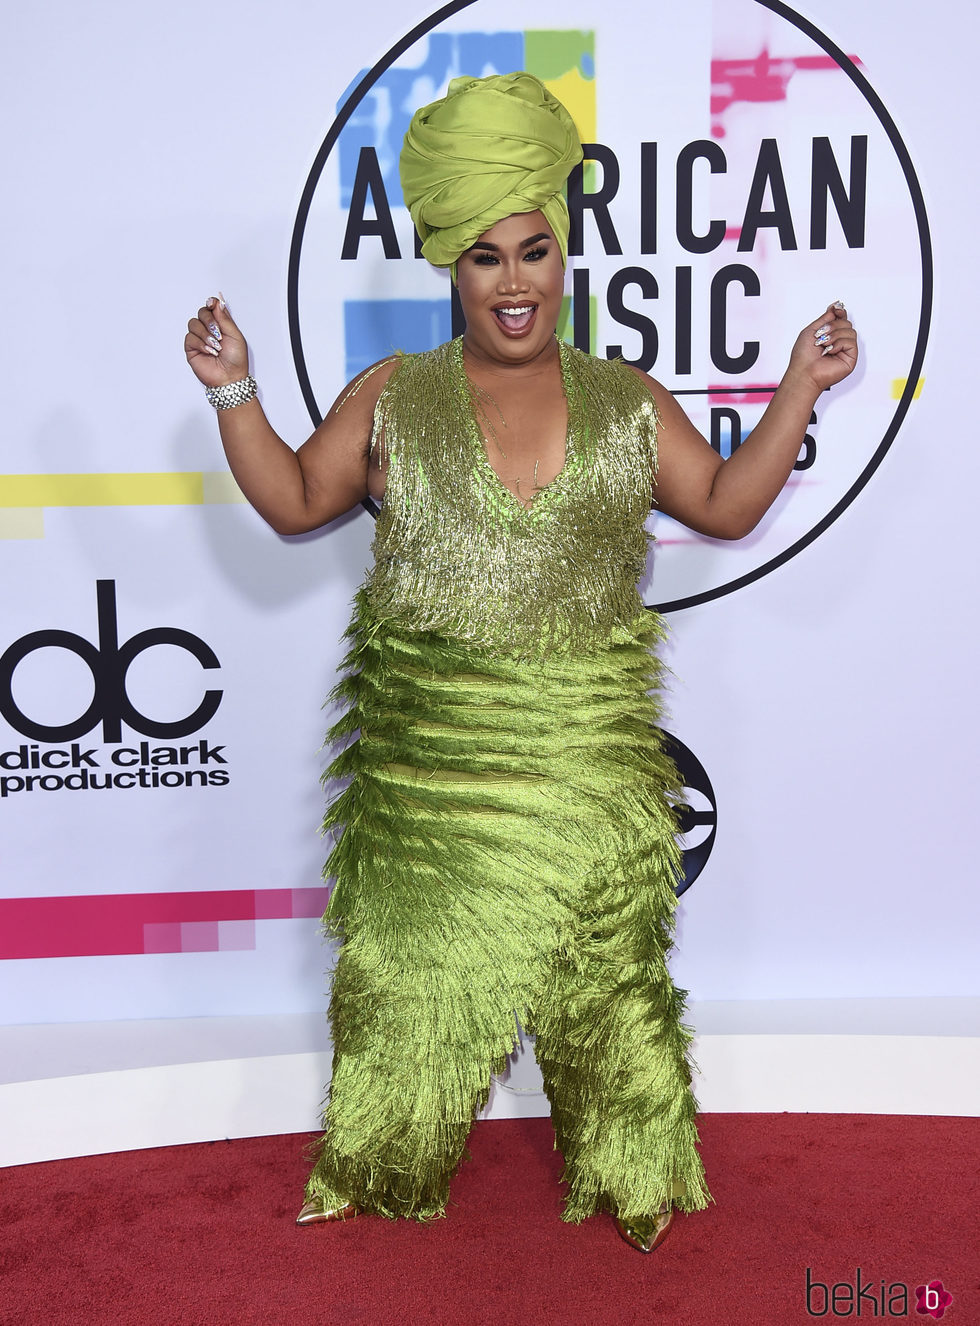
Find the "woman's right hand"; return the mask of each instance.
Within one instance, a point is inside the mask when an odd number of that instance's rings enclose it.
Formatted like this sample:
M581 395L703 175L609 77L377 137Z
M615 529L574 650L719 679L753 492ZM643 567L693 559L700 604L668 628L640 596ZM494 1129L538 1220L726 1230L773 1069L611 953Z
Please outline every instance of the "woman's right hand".
M239 381L249 374L248 348L244 338L229 314L221 295L207 299L205 304L189 322L184 342L185 355L192 370L201 383L208 387L216 387Z

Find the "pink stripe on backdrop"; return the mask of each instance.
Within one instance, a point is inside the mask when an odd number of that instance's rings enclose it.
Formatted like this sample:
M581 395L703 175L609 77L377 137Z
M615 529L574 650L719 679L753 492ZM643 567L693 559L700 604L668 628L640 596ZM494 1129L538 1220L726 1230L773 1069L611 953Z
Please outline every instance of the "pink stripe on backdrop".
M326 905L328 889L319 888L93 895L50 898L0 899L0 959L241 950L254 947L255 920L320 917Z

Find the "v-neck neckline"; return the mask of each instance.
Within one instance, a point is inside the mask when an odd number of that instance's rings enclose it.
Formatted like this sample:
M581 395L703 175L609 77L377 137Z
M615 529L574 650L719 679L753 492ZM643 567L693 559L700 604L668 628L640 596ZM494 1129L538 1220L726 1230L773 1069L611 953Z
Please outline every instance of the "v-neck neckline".
M463 356L463 338L456 339L456 363L469 400L473 439L478 449L481 471L494 490L504 495L514 509L532 517L541 507L542 499L546 499L561 485L577 458L577 451L567 357L567 349L561 339L557 338L561 384L565 398L567 415L563 464L555 476L546 484L536 490L527 504L508 486L492 465L489 457L487 440L480 425L474 403L478 390L467 376Z

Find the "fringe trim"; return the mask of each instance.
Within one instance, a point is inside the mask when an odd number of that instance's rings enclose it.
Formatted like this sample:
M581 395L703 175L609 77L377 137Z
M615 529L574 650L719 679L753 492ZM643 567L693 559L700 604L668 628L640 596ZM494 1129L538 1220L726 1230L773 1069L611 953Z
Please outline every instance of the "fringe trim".
M334 1075L308 1194L353 1201L365 1211L427 1219L443 1211L469 1128L516 1039L515 1014L537 1040L569 1188L564 1219L575 1221L607 1208L629 1217L650 1214L668 1194L686 1211L710 1202L697 1152L683 991L674 990L668 971L680 857L675 835L679 782L656 729L661 666L648 651L663 629L655 614L641 613L603 654L564 654L529 662L378 622L363 592L351 628L347 670L332 695L349 706L330 731L342 746L326 777L353 780L325 814L324 829L337 837L324 872L337 880L323 924L344 939L330 1000L335 1046Z

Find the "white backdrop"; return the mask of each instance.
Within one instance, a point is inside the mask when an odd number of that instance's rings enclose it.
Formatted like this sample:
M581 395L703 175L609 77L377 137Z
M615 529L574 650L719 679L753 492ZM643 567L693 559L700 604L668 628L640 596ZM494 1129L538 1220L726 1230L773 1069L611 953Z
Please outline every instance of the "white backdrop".
M290 351L286 288L291 235L310 168L351 83L427 13L379 0L354 15L299 0L222 11L176 2L153 10L111 3L23 8L15 20L15 59L2 88L10 201L3 214L5 419L0 485L0 655L33 632L60 630L97 642L96 582L113 582L119 641L164 626L198 636L221 665L206 671L178 642L137 653L127 678L129 701L152 721L178 723L211 687L223 691L216 714L187 736L145 735L129 725L48 740L0 717L2 872L0 899L0 1023L18 1025L320 1013L329 958L318 937L323 701L340 656L339 636L368 557L373 520L362 510L309 537L280 539L234 497L211 413L181 356L185 321L220 286L249 340L266 410L280 433L298 445L312 427ZM921 182L936 258L935 316L920 392L879 469L836 522L800 554L743 589L671 614L672 729L708 770L718 806L718 835L707 866L681 902L674 976L696 1002L962 997L980 996L972 813L976 794L975 449L967 391L977 315L971 223L979 200L960 137L974 100L972 9L960 0L933 5L927 27L912 0L873 0L848 12L808 14L860 67L896 122ZM732 314L730 345L758 335L764 351L753 381L772 381L798 327L840 295L866 338L862 374L820 417L819 447L838 467L799 476L841 494L877 446L890 410L886 387L910 361L920 297L911 209L875 118L840 72L769 108L775 119L727 121L726 152L772 133L780 144L790 194L813 135L867 133L872 144L866 252L854 257L831 216L827 252L786 257L769 233L750 259L768 285L763 316L745 301L745 326ZM299 281L299 319L315 394L322 409L345 381L344 300L446 290L411 259L386 266L369 238L356 263L330 257L337 221L316 198ZM819 515L805 482L781 501L764 552L664 540L664 600L705 584L730 578L792 543ZM9 689L18 711L49 728L68 728L94 698L91 671L77 653L47 646L22 658ZM660 114L672 103L671 48L716 53L723 20L702 4L680 29L675 6L650 16L642 58ZM638 94L610 97L611 42L598 35L598 141L625 131ZM67 774L181 773L179 786L60 787L56 764ZM522 26L521 18L478 0L447 26L457 33ZM664 227L681 124L661 132ZM654 370L670 387L672 313L660 323L667 356ZM108 651L99 714L120 698ZM762 6L739 0L785 44L788 30ZM587 26L564 6L541 26ZM630 6L615 0L607 31L623 30ZM183 783L198 767L227 781ZM680 261L665 240L652 266ZM636 334L618 328L627 354L636 353ZM707 217L722 194L697 195ZM616 338L600 314L599 347ZM806 210L794 214L805 250Z

